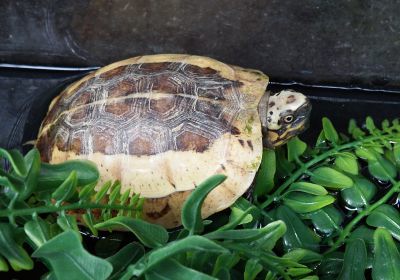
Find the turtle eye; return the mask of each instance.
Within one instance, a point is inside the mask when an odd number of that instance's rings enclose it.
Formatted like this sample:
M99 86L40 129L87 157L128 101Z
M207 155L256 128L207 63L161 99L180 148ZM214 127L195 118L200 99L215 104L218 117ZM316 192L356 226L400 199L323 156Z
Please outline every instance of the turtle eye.
M286 123L290 123L294 120L294 116L292 115L288 115L284 117L284 122Z

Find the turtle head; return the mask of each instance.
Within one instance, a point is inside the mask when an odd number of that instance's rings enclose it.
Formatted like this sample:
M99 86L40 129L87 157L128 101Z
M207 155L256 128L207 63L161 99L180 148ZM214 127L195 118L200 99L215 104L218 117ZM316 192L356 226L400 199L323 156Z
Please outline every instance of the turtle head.
M304 131L308 126L311 109L311 104L308 98L301 93L290 90L284 90L269 97L267 105L264 114L266 118L263 123L265 124L263 128L264 134L264 139L263 141L265 146L271 148L282 145L288 141L288 140Z

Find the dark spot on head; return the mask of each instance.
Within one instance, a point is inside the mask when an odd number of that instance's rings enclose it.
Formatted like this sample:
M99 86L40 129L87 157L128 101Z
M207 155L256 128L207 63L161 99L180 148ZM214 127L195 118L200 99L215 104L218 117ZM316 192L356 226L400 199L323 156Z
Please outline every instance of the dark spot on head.
M169 182L174 189L176 189L176 185L174 183L170 182Z
M270 108L274 106L275 104L275 102L271 101L270 103L269 101L268 107Z
M290 95L290 97L289 95L286 101L286 105L287 104L293 103L296 99L294 95Z
M281 120L278 120L277 124L280 125L281 125Z
M269 123L272 121L271 117L268 117L267 120Z
M220 164L222 169L225 170L226 170L226 167L222 164Z
M272 115L273 115L273 111L270 111L269 114Z
M231 134L234 135L240 135L241 132L240 131L237 127L232 127L231 130Z
M247 143L251 150L253 151L253 145L251 140L247 140Z
M148 212L146 214L147 216L153 219L157 219L162 217L168 213L171 209L168 203L167 203L164 208L160 211Z
M238 140L242 147L244 146L244 141L242 139L238 139Z

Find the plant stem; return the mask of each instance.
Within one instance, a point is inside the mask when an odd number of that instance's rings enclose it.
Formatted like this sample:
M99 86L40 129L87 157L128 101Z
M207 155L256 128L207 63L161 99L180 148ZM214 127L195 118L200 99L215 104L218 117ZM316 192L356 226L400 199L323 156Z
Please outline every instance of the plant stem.
M325 254L331 253L341 246L346 238L351 232L354 227L355 226L365 217L367 216L374 210L381 205L385 203L394 194L399 191L400 186L400 182L397 182L384 196L373 204L367 207L363 210L349 223L346 226L339 236L338 238L333 244L329 250L324 253Z
M324 160L332 156L340 151L355 147L360 146L366 142L372 141L383 138L385 136L381 135L379 136L372 136L368 137L345 144L336 146L320 155L305 163L301 165L299 169L288 178L274 193L269 196L267 200L259 205L260 208L263 209L269 206L270 204L279 199L283 191L285 190L301 176L311 167Z
M0 210L0 217L19 216L26 216L31 215L35 213L40 214L47 213L51 213L63 211L82 209L101 209L124 210L133 211L138 209L132 209L132 207L121 205L113 205L94 203L85 204L73 203L74 204L62 205L61 206L51 205L43 206L30 208L16 209L10 209Z

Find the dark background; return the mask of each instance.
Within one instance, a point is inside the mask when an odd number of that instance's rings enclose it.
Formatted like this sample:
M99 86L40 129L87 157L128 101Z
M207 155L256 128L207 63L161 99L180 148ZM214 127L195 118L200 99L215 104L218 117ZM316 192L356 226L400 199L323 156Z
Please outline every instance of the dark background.
M0 119L1 126L0 147L19 147L22 142L34 139L41 120L46 112L49 101L69 82L86 73L85 68L99 67L115 61L138 55L158 53L188 53L209 56L225 62L262 70L271 77L272 84L269 89L276 90L284 87L298 89L310 96L314 105L311 129L307 135L314 134L319 130L321 116L329 116L343 131L349 118L354 117L360 121L370 114L378 120L397 117L400 106L400 1L345 0L289 0L285 1L273 0L222 0L218 1L150 0L127 1L89 0L78 1L48 0L27 1L17 0L2 0L0 4Z
M324 0L285 0L206 0L196 1L174 0L121 0L117 1L103 0L39 0L35 1L1 0L0 5L0 62L38 65L77 66L100 66L132 56L156 53L188 53L210 56L228 63L259 69L270 75L275 80L294 80L308 83L349 84L380 86L399 86L400 82L400 2L395 0Z

